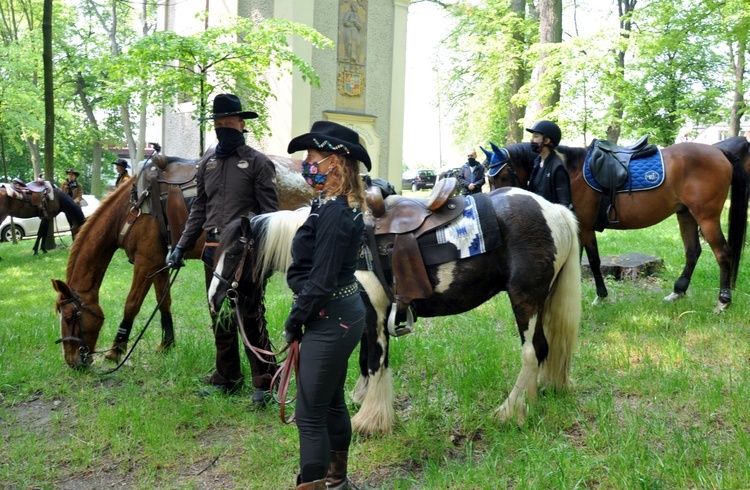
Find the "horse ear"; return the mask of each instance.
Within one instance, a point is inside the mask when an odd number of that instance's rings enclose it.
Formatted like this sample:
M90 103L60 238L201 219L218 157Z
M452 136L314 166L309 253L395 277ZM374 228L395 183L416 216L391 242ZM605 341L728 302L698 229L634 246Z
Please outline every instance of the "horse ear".
M241 219L241 224L242 236L247 237L250 235L251 227L250 222L250 218L247 216L242 216Z
M499 148L492 142L490 142L491 148L492 148L494 153L496 154L500 154L501 152L500 148Z
M491 159L493 153L485 149L480 145L480 149L485 153L487 159Z
M72 296L70 288L64 281L55 279L51 279L52 285L54 289L64 297L68 298Z

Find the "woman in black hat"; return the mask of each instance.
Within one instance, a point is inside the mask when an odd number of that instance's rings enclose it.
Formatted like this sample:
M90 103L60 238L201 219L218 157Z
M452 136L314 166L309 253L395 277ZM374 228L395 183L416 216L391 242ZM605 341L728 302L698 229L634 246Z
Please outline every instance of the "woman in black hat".
M72 168L71 168L66 171L66 179L61 186L61 190L73 199L79 206L82 199L82 188L81 184L77 182L77 177L81 174Z
M285 324L285 336L288 343L301 338L299 374L297 380L296 421L300 439L300 473L297 478L298 489L348 489L347 463L352 431L350 418L344 398L344 387L349 357L360 340L365 325L365 310L354 275L364 234L365 189L360 176L359 161L371 170L369 154L359 143L359 135L353 130L332 122L318 121L313 124L311 132L294 138L287 147L290 153L306 149L307 153L302 165L302 175L319 195L313 200L310 216L295 235L292 246L293 262L287 273L287 283L294 293L294 302Z
M112 162L118 174L115 185L115 188L119 187L120 184L131 178L127 171L130 167L126 160L122 159L117 159L116 161Z

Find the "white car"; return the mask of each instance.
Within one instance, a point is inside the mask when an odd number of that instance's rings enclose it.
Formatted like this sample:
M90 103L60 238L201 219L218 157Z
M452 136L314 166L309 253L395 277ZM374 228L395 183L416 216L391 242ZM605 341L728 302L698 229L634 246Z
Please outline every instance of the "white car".
M34 237L38 234L41 221L39 218L13 218L15 225L16 236L19 240L23 238ZM95 196L83 194L82 196L81 205L84 216L88 217L96 210L100 202ZM55 234L70 233L70 226L64 213L60 212L55 218ZM12 241L11 224L11 218L7 217L0 225L0 241L6 242Z

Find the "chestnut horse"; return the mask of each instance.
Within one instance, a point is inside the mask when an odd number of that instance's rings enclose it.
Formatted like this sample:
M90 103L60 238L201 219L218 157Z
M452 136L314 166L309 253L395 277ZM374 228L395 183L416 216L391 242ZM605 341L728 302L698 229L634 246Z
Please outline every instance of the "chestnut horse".
M520 335L522 368L512 389L495 414L501 422L515 418L521 423L526 415L526 402L535 403L539 381L557 388L568 387L573 351L576 344L581 312L580 257L576 222L572 212L521 189L502 189L489 194L474 195L470 199L482 200L493 223L481 226L486 246L481 253L435 265L427 265L426 271L435 293L429 298L413 300L417 313L424 317L448 316L466 312L480 305L502 291L507 291ZM296 231L309 216L309 208L292 212L284 211L237 220L226 228L218 256L215 276L209 291L211 309L217 311L228 294L228 289L237 289L228 296L253 298L258 287L257 279L266 277L268 271L285 271L291 261L291 243ZM360 269L356 274L366 308L366 325L360 352L360 374L353 399L362 406L352 420L353 428L359 432L369 434L391 431L394 423L393 394L388 352L389 336L386 325L391 302L374 272ZM385 200L387 206L403 197L393 196Z
M17 191L7 189L3 184L0 188L0 224L9 216L20 218L28 218L39 217L42 221L39 230L39 236L45 236L51 220L60 213L64 213L71 226L71 233L74 239L86 219L80 206L69 196L56 186L51 186L53 198L49 201L45 198L41 209L27 200L14 197ZM44 241L41 248L46 251Z
M613 229L639 229L652 226L676 213L685 250L686 262L681 275L674 284L674 291L664 299L672 302L685 295L701 251L698 229L712 249L720 269L720 283L719 298L715 311L721 311L731 303L731 289L735 284L744 244L747 221L748 195L748 180L746 171L733 151L698 143L681 143L661 149L665 176L663 184L651 190L616 193L616 204L619 215L619 224L606 226ZM602 194L593 189L584 179L584 163L590 148L574 148L559 145L556 150L565 160L570 177L573 203L579 223L581 241L587 254L596 285L597 299L608 296L601 272L595 230L600 199ZM493 176L488 178L493 187L514 186L526 187L536 154L531 151L529 143L519 143L501 149L493 145ZM728 243L721 229L721 214L731 188L731 197L729 213Z
M63 350L66 363L75 368L90 366L105 316L99 304L99 289L114 254L118 248L123 248L129 260L134 266L132 282L126 301L122 320L118 328L113 348L107 351L107 359L119 361L124 352L135 319L152 284L158 299L165 291L169 273L164 267L169 245L162 236L156 218L138 213L120 244L120 238L133 208L131 200L131 185L122 185L106 198L89 218L72 247L68 261L65 281L52 279L53 286L59 294L55 303L60 316ZM294 209L309 204L312 192L301 176L301 162L286 157L270 156L276 167L281 209ZM174 342L174 336L170 296L168 291L159 307L161 316L162 338L160 349L169 348ZM191 259L199 259L203 245L202 237L195 248L185 256ZM181 231L184 226L182 222L169 224Z

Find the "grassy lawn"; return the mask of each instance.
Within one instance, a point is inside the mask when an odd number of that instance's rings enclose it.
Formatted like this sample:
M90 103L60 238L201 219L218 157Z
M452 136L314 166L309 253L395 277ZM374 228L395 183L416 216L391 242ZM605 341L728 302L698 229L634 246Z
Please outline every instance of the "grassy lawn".
M712 313L718 297L718 266L706 244L686 298L676 303L663 303L684 263L675 217L657 226L642 231L607 231L598 237L602 256L628 252L649 253L664 258L666 266L659 276L622 281L607 278L610 297L593 307L594 282L584 278L584 306L579 347L573 362L574 387L567 393L544 392L523 427L499 425L491 416L510 390L520 367L519 339L505 294L461 316L420 320L414 333L392 341L391 352L398 421L393 434L353 439L349 474L361 488L397 489L594 488L619 489L750 488L750 297L750 259L745 255L731 308L719 315ZM82 489L105 488L168 489L291 488L298 464L296 428L280 423L277 407L254 411L248 387L237 398L198 398L199 377L212 372L214 351L199 262L189 261L173 288L177 348L165 355L155 353L160 337L157 317L126 365L113 375L101 376L95 372L111 366L99 357L92 372L78 373L66 366L56 340L61 336L50 278L64 278L69 248L59 248L45 255L31 256L31 240L16 245L0 243L0 427L4 448L0 453L0 488ZM120 320L133 269L118 251L101 288L101 303L107 316L98 348L109 347ZM283 345L282 328L291 299L282 276L270 280L267 301L269 327L277 345ZM137 319L133 337L142 328L156 304L151 294ZM348 387L353 388L357 375L356 354L352 357Z

